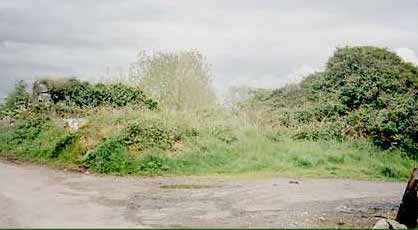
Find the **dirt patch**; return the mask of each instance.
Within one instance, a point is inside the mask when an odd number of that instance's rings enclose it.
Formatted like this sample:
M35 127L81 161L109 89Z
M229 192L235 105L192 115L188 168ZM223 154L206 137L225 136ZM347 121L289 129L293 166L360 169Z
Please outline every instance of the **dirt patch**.
M24 164L14 164L13 160L0 162L0 181L8 186L0 186L0 207L11 207L12 212L0 218L0 226L7 227L161 227L265 227L272 228L295 227L304 228L309 227L348 228L371 227L379 217L393 217L398 207L404 188L404 183L327 179L284 178L276 177L261 178L245 177L210 178L198 177L152 177L154 178L101 176L82 173L66 172L59 170ZM299 183L289 183L295 180Z
M371 228L379 219L384 218L394 219L399 205L398 199L393 198L393 199L380 200L378 199L368 198L366 199L355 199L337 202L336 203L324 205L330 207L327 209L322 209L318 206L320 210L313 218L307 218L305 222L307 226L329 227L344 228Z
M217 188L221 188L221 186L215 185L210 185L192 184L172 184L170 185L161 185L160 188L165 189L204 189Z
M20 164L23 162L19 161L19 159L15 157L1 157L0 160L5 162L7 163L16 164Z

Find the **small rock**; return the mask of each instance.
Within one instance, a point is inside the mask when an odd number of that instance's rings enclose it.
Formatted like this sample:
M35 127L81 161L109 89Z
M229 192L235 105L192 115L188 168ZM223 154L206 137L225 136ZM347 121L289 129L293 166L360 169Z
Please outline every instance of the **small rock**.
M394 220L388 219L387 218L387 222L392 226L392 229L407 229L407 227L405 225L401 224L398 222Z
M34 101L43 103L47 104L51 102L51 95L49 92L48 86L40 81L35 81L33 84L33 97Z
M65 127L67 127L71 130L75 131L84 126L87 122L87 120L83 118L67 118L69 119L64 119L65 125Z
M0 120L0 127L9 127L14 126L15 122L15 119L14 119L10 117L5 117L1 119Z
M319 220L324 221L325 221L325 219L322 215L320 218L319 216Z
M299 182L297 181L290 181L287 183L292 184L299 184Z
M407 229L407 227L405 225L401 224L394 220L386 219L379 219L373 227L373 229Z
M390 227L389 223L385 220L387 219L379 219L376 223L372 228L373 229L389 229Z

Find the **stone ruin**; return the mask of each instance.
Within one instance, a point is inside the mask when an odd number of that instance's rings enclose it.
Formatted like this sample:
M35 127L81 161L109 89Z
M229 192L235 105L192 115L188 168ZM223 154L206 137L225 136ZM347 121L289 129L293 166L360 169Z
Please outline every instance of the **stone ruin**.
M50 90L47 85L47 84L42 81L38 80L33 83L33 92L32 98L33 102L39 103L46 104L52 103L52 96ZM85 118L75 117L71 117L69 118L63 119L56 121L56 125L59 127L68 129L72 131L76 131L80 128L84 126L87 122Z
M50 103L52 100L51 95L49 92L48 86L44 83L38 80L33 83L33 100L34 102L45 103Z

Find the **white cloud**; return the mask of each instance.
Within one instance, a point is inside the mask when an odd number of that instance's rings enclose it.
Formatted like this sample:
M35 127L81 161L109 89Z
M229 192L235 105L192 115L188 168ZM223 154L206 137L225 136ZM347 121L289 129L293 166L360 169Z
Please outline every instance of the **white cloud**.
M416 53L413 49L407 48L399 48L394 51L399 55L399 56L405 60L405 61L410 62L416 65L418 65L418 57Z
M306 64L304 65L298 66L296 69L285 77L286 81L287 82L292 83L296 83L302 80L302 79L315 72L320 71L323 69L321 68L316 68Z

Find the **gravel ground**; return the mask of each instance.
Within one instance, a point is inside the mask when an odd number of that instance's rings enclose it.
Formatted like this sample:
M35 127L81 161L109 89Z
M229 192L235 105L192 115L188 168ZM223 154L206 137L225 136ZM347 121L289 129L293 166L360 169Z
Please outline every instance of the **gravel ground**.
M199 177L156 177L152 178L136 177L120 177L92 175L85 173L70 172L15 162L0 161L0 227L198 227L371 227L379 217L393 217L397 210L406 183L360 181L339 179L314 179L271 177L225 177L221 178Z

